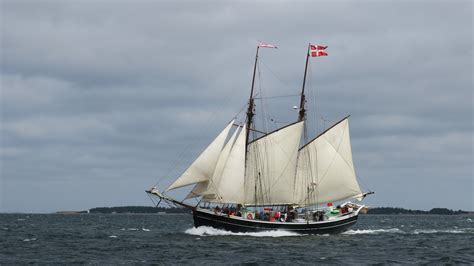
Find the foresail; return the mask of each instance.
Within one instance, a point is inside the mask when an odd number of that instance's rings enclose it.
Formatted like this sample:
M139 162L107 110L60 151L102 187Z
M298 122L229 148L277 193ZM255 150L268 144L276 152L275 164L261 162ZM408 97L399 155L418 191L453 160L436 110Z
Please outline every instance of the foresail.
M245 204L249 205L282 204L290 204L294 203L294 197L293 193L294 189L296 170L298 150L304 124L304 120L284 127L266 135L250 143L248 147L248 153L245 184Z
M295 186L295 200L302 205L310 205L326 203L360 196L362 193L356 177L352 156L348 118L346 117L331 128L301 148L299 152L296 183Z
M202 193L206 191L209 183L209 181L204 181L197 183L194 187L188 194L185 198L186 199L184 200L198 197L202 195Z
M214 140L200 155L182 175L169 186L166 190L167 191L181 187L200 182L209 180L213 173L216 166L216 164L229 132L234 122L233 119L227 126Z
M221 178L217 188L218 201L222 202L231 203L243 203L244 189L245 161L246 145L246 124L240 132L233 146L232 147L224 166Z
M207 188L203 191L202 191L201 195L208 195L207 199L208 198L214 198L210 195L216 195L217 197L218 192L218 188L221 182L222 177L226 163L228 159L233 146L240 130L236 129L231 137L226 144L221 152L214 172L208 183Z

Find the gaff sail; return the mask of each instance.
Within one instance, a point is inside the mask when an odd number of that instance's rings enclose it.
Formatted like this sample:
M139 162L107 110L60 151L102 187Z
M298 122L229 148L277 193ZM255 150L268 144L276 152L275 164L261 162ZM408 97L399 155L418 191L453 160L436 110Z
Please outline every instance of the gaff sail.
M353 197L356 198L362 196L362 192L358 183L353 163L350 139L348 116L308 143L299 150L298 162L294 193L295 197L295 201L302 205L313 205L341 200Z

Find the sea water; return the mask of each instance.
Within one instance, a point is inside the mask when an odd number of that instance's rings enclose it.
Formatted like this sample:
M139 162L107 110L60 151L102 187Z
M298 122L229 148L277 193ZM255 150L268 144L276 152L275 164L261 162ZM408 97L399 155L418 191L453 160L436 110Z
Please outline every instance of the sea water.
M357 224L345 233L337 235L303 235L282 231L274 231L255 233L234 233L207 227L193 228L191 214L86 214L70 215L48 214L0 214L0 264L20 264L30 263L47 264L58 263L63 264L80 263L103 264L215 264L246 263L271 264L304 264L321 263L325 264L416 263L474 263L474 217L462 215L445 216L429 215L361 215Z

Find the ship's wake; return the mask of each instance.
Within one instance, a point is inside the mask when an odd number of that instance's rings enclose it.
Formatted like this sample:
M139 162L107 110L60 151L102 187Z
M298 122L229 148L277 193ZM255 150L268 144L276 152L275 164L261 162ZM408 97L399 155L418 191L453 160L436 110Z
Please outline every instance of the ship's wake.
M254 232L240 233L232 232L205 226L198 227L194 227L186 230L185 233L190 235L203 236L240 236L263 237L283 237L298 236L302 236L302 234L295 233L293 232L276 230L272 231Z

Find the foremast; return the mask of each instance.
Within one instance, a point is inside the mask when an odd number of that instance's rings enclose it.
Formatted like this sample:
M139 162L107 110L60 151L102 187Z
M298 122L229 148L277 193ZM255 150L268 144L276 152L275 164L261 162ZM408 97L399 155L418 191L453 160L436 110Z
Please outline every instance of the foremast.
M249 100L247 112L247 119L246 126L247 124L246 131L246 154L247 152L247 148L249 141L249 135L251 128L253 120L253 116L255 115L254 110L254 99L253 97L255 80L257 64L258 62L258 56L260 45L257 46L257 47L254 65L252 82L250 96L249 95Z
M304 77L303 81L301 94L300 101L299 112L298 121L302 121L305 120L306 116L305 101L306 103L305 96L305 87L307 72L308 65L310 53L310 48L311 44L309 42L308 46L306 60L304 73Z

